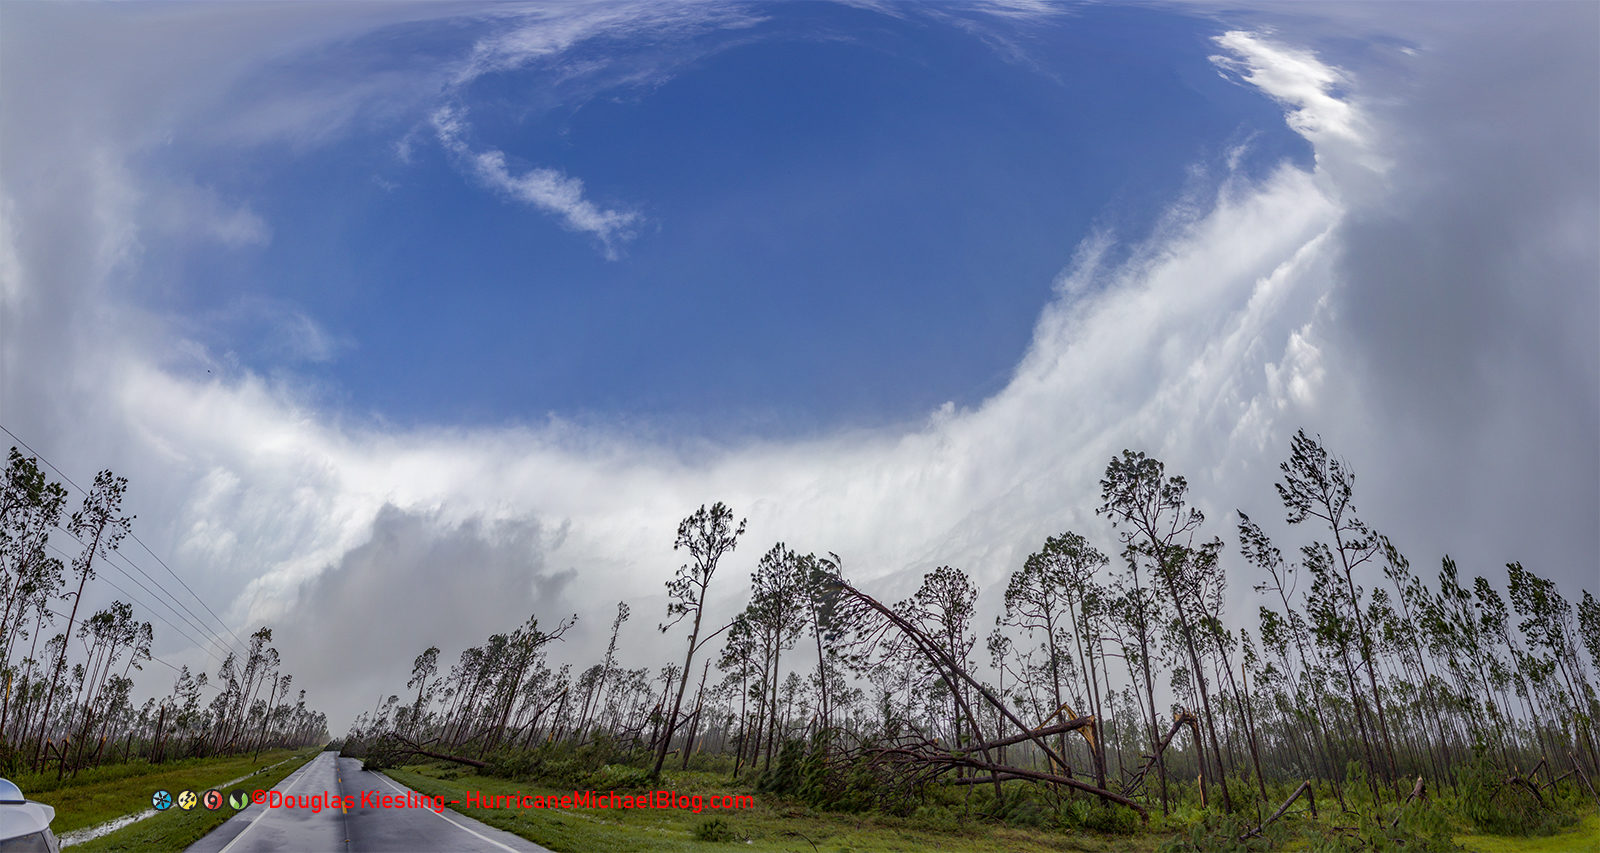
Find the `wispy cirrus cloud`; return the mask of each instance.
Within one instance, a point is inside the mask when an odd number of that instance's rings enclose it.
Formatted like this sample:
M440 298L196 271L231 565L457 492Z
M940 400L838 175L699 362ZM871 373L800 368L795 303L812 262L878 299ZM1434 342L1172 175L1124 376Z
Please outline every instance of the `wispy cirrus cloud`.
M537 63L546 63L558 79L568 73L589 77L606 70L604 60L574 59L568 55L577 45L604 40L622 40L645 32L659 43L682 43L708 31L748 28L762 19L733 3L646 2L580 4L526 9L507 16L503 26L476 40L468 53L450 71L445 104L431 114L429 121L441 146L457 158L466 172L487 188L559 218L566 228L598 238L608 259L616 259L620 245L632 238L643 217L637 210L606 209L586 197L582 179L555 168L536 165L517 173L508 164L508 153L495 147L470 148L465 138L472 132L464 109L457 102L463 93L482 77L519 71ZM694 55L665 52L647 67L620 70L607 85L658 85L670 77L673 69Z
M153 228L178 237L200 236L233 248L267 245L271 240L272 230L264 218L247 204L230 202L212 188L191 184L176 184L164 189L158 189L148 203L151 212L143 218Z
M615 2L533 7L508 15L503 25L476 41L466 56L455 64L451 74L452 89L459 89L484 76L518 70L540 61L571 62L562 56L575 46L596 39L622 40L642 33L661 43L681 42L713 30L747 29L765 19L749 8L733 2L664 2L648 0L644 2Z
M558 217L572 230L593 235L602 242L608 257L616 258L618 244L630 238L641 217L637 212L602 208L586 197L582 180L549 168L531 168L515 175L508 166L506 153L495 149L473 151L462 137L466 129L463 111L458 108L445 107L435 111L430 120L440 145L464 163L468 171L483 185L494 191Z

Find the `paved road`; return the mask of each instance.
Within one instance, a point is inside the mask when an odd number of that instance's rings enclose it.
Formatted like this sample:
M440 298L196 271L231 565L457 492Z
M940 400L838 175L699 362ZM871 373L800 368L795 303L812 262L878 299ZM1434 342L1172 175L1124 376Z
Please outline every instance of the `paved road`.
M347 796L354 799L352 808L272 808L254 803L189 848L187 853L265 853L269 851L301 851L305 853L358 853L440 851L467 853L550 853L546 848L451 811L437 812L430 808L384 808L363 805L361 793L375 791L404 801L422 796L382 775L361 769L361 761L325 751L278 784L276 790L295 797L323 795L324 801Z

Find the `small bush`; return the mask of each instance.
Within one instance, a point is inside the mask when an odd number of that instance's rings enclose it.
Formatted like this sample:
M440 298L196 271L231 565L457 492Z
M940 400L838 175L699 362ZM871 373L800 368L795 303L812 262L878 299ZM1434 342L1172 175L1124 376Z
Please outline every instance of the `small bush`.
M650 774L647 769L623 765L615 765L607 764L588 776L588 787L597 790L642 790L650 787Z
M1010 825L1031 828L1044 828L1054 823L1055 818L1050 809L1036 798L1016 790L1000 808L997 816Z
M962 815L955 810L947 807L930 805L924 805L916 808L910 816L911 823L921 829L943 833L958 833L964 828L965 822Z
M865 762L849 762L830 754L827 733L818 733L808 745L799 739L785 742L774 766L756 779L757 792L791 798L815 807L833 811L856 812L875 810L904 815L915 805L904 797L886 796L887 781Z
M1403 815L1397 826L1393 824L1393 819L1361 812L1354 827L1342 826L1333 828L1313 827L1307 831L1308 840L1307 849L1313 853L1429 853L1450 853L1461 849L1453 841L1446 822L1440 818L1436 821L1426 819L1420 823Z
M712 842L731 842L739 840L739 836L725 820L719 817L714 817L700 822L695 829L695 838L701 841Z
M1238 816L1207 813L1202 820L1194 824L1185 832L1175 836L1161 845L1159 853L1245 853L1281 849L1284 841L1284 827L1277 823L1267 826L1260 836L1243 839L1239 838L1255 828L1250 822Z
M769 769L760 774L755 785L757 792L802 798L808 756L803 742L796 740L788 740L782 745L777 762Z
M1126 835L1138 832L1142 825L1138 814L1130 808L1096 801L1086 809L1080 820L1080 825L1084 828L1099 832Z
M1553 796L1542 796L1497 770L1484 749L1480 748L1472 762L1458 771L1458 810L1461 816L1480 832L1499 835L1535 836L1552 834L1576 822L1576 817Z

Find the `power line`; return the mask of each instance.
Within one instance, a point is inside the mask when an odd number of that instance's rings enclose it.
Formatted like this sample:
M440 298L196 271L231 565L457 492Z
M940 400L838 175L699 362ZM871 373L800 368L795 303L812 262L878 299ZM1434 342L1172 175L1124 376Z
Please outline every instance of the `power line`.
M187 639L200 650L220 663L221 659L202 643L172 622L168 620L142 600L137 599L110 579L102 575L98 578L140 605L153 616ZM158 597L146 586L115 563L107 560L106 564L120 573L153 597L175 616L182 620L182 616ZM183 620L187 626L203 636L208 636L207 632L187 620ZM63 556L69 556L52 543L48 546Z
M66 474L42 455L33 450L27 443L2 424L0 424L0 431L4 431L20 444L34 456L42 461L59 475L69 484L85 495L89 494Z
M146 660L158 663L182 674L182 669L161 658L147 653ZM54 608L47 608L45 609L57 616L70 619L69 615L53 609ZM219 690L221 689L208 680L204 685L213 689Z
M159 657L151 656L147 659L159 663L182 675L184 670L170 663ZM220 691L222 688L208 680L202 685L211 689Z
M140 586L144 591L151 594L155 600L202 636L209 637L218 648L229 652L240 653L240 649L231 649L219 641L214 632L199 624L199 618L156 581L119 551L111 550L108 554L106 563ZM156 591L151 590L116 564L115 557L120 557L125 564L132 568L156 586ZM162 600L158 592L166 595L167 599L180 607L194 619L192 620L180 614L166 601ZM58 524L56 528L83 546L88 546L75 535ZM57 549L58 553L66 554Z
M142 609L187 640L196 648L221 663L214 653L179 627L168 620L142 600L134 596L107 577L100 577L103 581L130 601L140 605ZM57 548L57 553L63 553ZM54 545L49 546L54 549Z
M191 621L116 563L112 557L107 558L106 563L133 582L197 632L210 638L218 647L248 657L248 646L182 578L152 549L130 530L127 535L161 565L237 644L239 648L231 648L219 642L220 636L195 623L204 621L124 553L114 550L109 552L150 581L158 590L197 621ZM154 617L186 639L198 649L218 662L223 662L216 654L147 604L121 588L108 578L101 578L110 586L132 601L138 603ZM4 424L0 424L0 429L80 493L87 497L90 493L46 457L36 451ZM168 662L152 655L148 658L176 671L180 670ZM57 523L57 528L82 545L82 541ZM73 558L51 543L46 543L69 561ZM222 688L208 682L214 691ZM61 614L50 608L51 613Z
M243 648L247 645L238 637L229 626L214 613L209 607L171 568L165 561L130 531L130 537L165 569L207 611L217 623L225 629Z
M193 627L203 635L210 637L221 648L240 653L245 653L244 648L230 649L226 644L221 643L215 632L203 626L203 620L158 582L120 551L111 551L111 555L120 559L156 586L158 590L193 619L184 618L185 623Z
M100 577L103 581L132 601L139 604L155 618L161 621L180 635L187 639L197 648L220 663L223 661L219 658L202 643L194 638L164 617L157 611L144 602L123 589L108 577ZM120 567L108 562L111 567L116 569L138 585L148 593L150 591ZM52 543L47 546L59 554L71 558L67 554Z
M133 532L129 530L129 536L164 568L207 612L218 625L231 636L238 645L233 651L247 654L248 646L209 606L170 566ZM3 431L35 457L43 462L65 481L87 497L89 492L81 487L56 465L39 453L3 424L0 424L0 431ZM139 570L141 574L161 588L157 582L141 569L136 566L126 555L122 555L125 562ZM184 607L197 621L201 618L179 602L177 598L168 593L168 598ZM209 634L213 632L197 628L202 634Z

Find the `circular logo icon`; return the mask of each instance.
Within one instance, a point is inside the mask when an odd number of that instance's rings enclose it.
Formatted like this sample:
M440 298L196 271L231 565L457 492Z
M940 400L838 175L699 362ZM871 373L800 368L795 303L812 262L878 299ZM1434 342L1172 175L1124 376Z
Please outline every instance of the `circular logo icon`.
M198 803L198 797L194 791L190 790L182 790L177 797L177 804L179 808L185 811L192 810Z
M245 808L250 802L250 793L244 789L237 789L230 793L228 799L229 805L236 810Z
M209 790L203 795L202 802L206 809L214 811L220 809L223 804L224 800L223 796L220 791L214 790Z
M169 791L162 789L154 792L151 799L152 807L158 811L165 811L173 805L173 798Z

